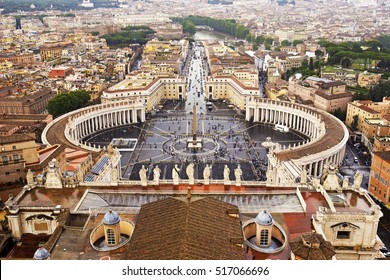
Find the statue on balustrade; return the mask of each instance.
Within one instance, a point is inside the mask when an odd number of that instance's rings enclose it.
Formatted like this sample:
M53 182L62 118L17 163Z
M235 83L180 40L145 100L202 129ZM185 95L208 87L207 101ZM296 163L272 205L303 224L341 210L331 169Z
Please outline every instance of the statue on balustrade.
M242 171L239 163L236 169L235 168L234 175L235 173L236 186L241 186L241 181Z
M147 186L148 182L147 181L147 172L148 170L143 164L142 167L139 172L140 179L141 181L141 185L143 186Z
M210 181L211 170L209 165L207 163L206 165L203 172L204 183L205 185L209 185Z
M228 166L226 164L224 167L224 173L223 171L224 177L224 184L226 185L230 185L230 170Z

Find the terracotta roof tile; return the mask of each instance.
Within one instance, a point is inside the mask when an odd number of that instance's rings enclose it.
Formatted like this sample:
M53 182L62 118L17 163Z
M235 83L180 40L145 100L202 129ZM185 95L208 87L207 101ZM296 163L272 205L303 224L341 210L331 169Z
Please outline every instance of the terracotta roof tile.
M246 259L243 248L234 244L239 240L243 240L239 219L230 216L226 213L237 207L211 198L206 198L194 201L190 203L173 198L168 198L163 200L158 201L144 205L141 209L138 217L133 235L129 245L127 259L242 259Z

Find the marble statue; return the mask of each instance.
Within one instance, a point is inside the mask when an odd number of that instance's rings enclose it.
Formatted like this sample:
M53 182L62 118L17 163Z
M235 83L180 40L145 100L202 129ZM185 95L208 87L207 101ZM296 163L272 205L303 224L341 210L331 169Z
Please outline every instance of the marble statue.
M172 176L174 185L178 185L179 183L179 168L176 163L172 171Z
M52 159L52 163L53 162L55 166L55 170L57 174L59 177L59 178L63 179L63 176L61 168L59 161L55 160L57 159Z
M268 167L267 172L266 170L266 174L267 184L269 184L273 183L273 177L274 173L272 169L270 168L272 167Z
M320 179L318 178L312 178L312 182L311 183L314 188L318 191L319 190L321 186Z
M44 178L42 174L38 174L36 178L37 182L37 186L38 186L42 187L44 184Z
M191 163L186 167L186 173L189 179L189 184L192 185L194 184L194 165L195 164Z
M203 172L204 182L205 185L209 185L210 181L211 170L208 164L206 164L206 165Z
M32 173L31 169L30 170L29 168L26 176L27 184L28 186L32 186L34 185L34 181L33 172Z
M67 187L74 188L75 186L75 182L74 175L70 175L69 177L68 175L67 186Z
M363 176L361 172L359 171L357 171L354 176L354 182L353 186L355 189L359 189L361 186L363 180Z
M158 166L157 164L153 170L153 176L154 174L153 180L156 185L159 185L160 176L161 172L161 170Z
M323 167L323 170L320 180L321 185L325 180L325 179L329 173L329 171L330 165L327 163L325 163Z
M236 183L236 186L241 186L241 181L242 171L240 166L239 163L237 167L234 171Z
M46 176L45 187L48 188L62 188L62 176L59 175L56 164L57 161L54 158L50 163L49 161L48 170Z
M114 151L112 143L110 143L107 148L107 152L110 154L114 154Z
M79 183L83 182L84 180L84 175L82 170L80 169L82 168L79 168L76 173L76 178Z
M349 179L346 175L343 180L343 189L347 189L349 184Z
M224 177L224 184L226 185L230 185L230 170L228 166L226 164L224 167L224 173L223 171Z
M301 175L300 184L302 185L306 185L307 183L307 172L305 168L302 168Z
M148 182L147 181L147 172L148 170L143 164L142 167L139 172L140 179L141 181L141 185L143 186L147 186Z

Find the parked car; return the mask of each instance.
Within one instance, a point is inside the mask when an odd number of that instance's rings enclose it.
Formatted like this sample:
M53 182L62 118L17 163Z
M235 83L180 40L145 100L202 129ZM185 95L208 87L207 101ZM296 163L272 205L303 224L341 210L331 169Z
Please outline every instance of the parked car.
M383 253L389 252L388 251L387 247L383 246L384 247L380 248L380 251Z
M354 157L354 162L357 163L358 163L358 158L356 157Z

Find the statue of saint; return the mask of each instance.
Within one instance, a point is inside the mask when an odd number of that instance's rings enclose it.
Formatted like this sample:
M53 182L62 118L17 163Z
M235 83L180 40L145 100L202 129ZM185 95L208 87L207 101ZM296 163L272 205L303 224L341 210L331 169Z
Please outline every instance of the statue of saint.
M172 171L172 176L174 185L178 185L179 183L179 169L176 163Z
M141 181L141 185L143 186L147 186L147 174L148 168L147 170L143 164L142 167L139 172L140 179Z
M68 187L73 188L75 187L75 184L74 175L70 175L68 178Z
M107 148L107 152L110 154L114 154L114 151L112 143L110 143Z
M60 174L56 165L57 165L57 162L54 158L48 165L48 169L46 175L45 187L48 188L61 188L63 187L62 182L62 173L60 177L59 173Z
M266 172L266 175L267 183L272 183L273 181L273 171L269 165L268 168Z
M234 171L236 182L236 184L237 186L241 186L241 181L242 171L240 166L239 163L237 167Z
M361 186L363 180L363 176L361 172L359 171L358 170L355 174L354 179L354 188L359 189Z
M208 164L206 164L206 165L203 172L204 182L204 184L209 184L210 180L211 170Z
M300 183L303 185L306 185L307 183L307 172L305 168L302 168L301 175Z
M343 179L342 187L343 189L347 189L349 185L349 179L346 175Z
M194 184L194 165L195 164L191 163L186 167L186 173L189 179L189 184Z
M81 168L79 168L76 173L76 178L79 183L83 182L84 180L84 176L83 172Z
M154 179L153 177L153 179L156 184L159 184L160 174L161 174L161 170L158 166L157 164L153 170Z
M230 170L228 166L226 164L224 167L224 183L226 184L230 184Z
M27 184L28 186L32 186L34 185L34 181L33 172L32 173L31 169L30 170L29 168L26 176Z

